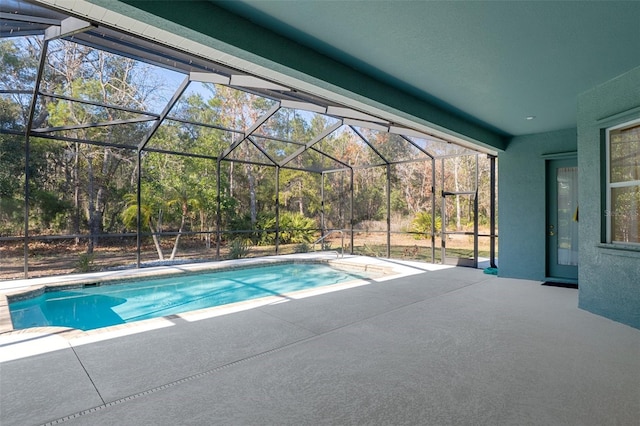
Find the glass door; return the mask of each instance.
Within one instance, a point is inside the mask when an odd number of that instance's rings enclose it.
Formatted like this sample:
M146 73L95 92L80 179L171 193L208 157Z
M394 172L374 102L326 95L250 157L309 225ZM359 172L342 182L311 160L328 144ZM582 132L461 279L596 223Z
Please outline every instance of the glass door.
M578 222L579 218L578 203L578 171L576 159L549 160L547 164L547 227L546 231L547 249L547 277L555 279L561 279L571 282L577 282L578 274Z

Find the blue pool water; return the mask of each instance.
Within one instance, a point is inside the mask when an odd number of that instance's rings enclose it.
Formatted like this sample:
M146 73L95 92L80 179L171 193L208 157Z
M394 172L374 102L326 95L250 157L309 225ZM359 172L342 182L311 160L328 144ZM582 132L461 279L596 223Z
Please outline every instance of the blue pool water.
M9 303L14 329L42 326L60 326L88 330L174 314L268 296L279 295L296 291L354 280L366 277L365 273L354 273L335 269L323 264L282 264L276 265L152 279L108 285L83 287L60 291L47 292L37 297Z

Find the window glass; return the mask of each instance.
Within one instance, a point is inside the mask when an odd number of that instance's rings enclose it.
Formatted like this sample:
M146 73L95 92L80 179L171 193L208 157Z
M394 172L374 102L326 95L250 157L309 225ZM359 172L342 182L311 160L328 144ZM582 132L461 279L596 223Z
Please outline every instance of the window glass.
M556 183L557 187L557 243L558 265L578 265L578 212L577 208L578 204L578 171L577 167L562 167L557 169Z
M640 120L611 129L608 133L608 165L607 194L608 208L606 213L608 229L608 242L619 243L640 243Z

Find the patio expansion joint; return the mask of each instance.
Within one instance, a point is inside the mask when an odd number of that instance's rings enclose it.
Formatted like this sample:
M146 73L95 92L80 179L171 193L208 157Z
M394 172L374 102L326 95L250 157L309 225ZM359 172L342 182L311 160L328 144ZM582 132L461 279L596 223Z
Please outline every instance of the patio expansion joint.
M313 335L277 349L283 349L301 343L315 339L370 320L374 319L378 317L429 301L433 301L438 299L464 290L470 287L481 284L496 277L484 277L480 281L467 283L460 287L436 295L415 300L411 300L407 302L389 309L349 322L343 324L320 332L315 331L296 322L294 322L270 312L268 312L261 307L256 308L265 314L306 331L312 333ZM359 287L357 291L369 291L364 287ZM266 353L275 352L273 350ZM251 357L246 360L253 358Z
M47 426L60 424L70 420L102 410L119 404L140 398L172 387L211 375L228 368L272 354L286 349L309 340L314 339L319 336L315 333L314 335L268 350L243 358L216 367L209 370L188 376L144 391L120 398L116 400L105 402L96 387L96 391L103 402L103 404L62 417L42 424L41 426ZM91 382L95 389L95 384L90 377Z
M387 310L382 311L341 325L321 332L315 331L296 322L287 319L271 312L267 312L263 307L256 308L265 314L272 317L285 322L306 331L315 334L305 339L300 340L294 343L299 343L329 334L354 325L365 322L383 315L407 308L416 305L429 301L433 301L446 296L466 289L473 286L482 284L496 277L487 276L477 281L466 283L462 286L437 295L411 300ZM366 287L358 287L357 291L370 292Z
M73 345L69 345L69 346L79 363L94 389L95 389L96 393L102 402L105 405L105 401L91 376L87 370L81 359L77 353L75 348Z

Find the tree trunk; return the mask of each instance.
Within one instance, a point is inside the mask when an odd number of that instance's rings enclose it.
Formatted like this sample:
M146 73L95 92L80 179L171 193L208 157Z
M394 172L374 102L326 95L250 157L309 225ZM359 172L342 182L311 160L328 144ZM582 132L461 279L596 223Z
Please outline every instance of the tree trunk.
M157 230L153 228L153 224L149 223L149 227L152 233L152 238L154 242L154 244L158 254L159 260L164 260L164 256L161 248L159 238L158 240Z
M87 162L88 182L88 210L87 214L89 223L89 227L90 237L88 243L87 250L87 254L92 254L94 249L94 214L95 210L94 193L94 178L93 165L90 157Z
M247 165L246 169L249 186L250 200L250 209L251 223L254 228L257 223L257 213L256 190L256 181L255 177L253 173L253 169L252 165Z
M91 221L91 232L93 240L93 245L95 249L99 244L99 235L103 234L104 228L104 213L106 209L107 199L107 192L104 186L104 177L108 175L109 163L111 159L110 157L109 148L104 148L101 175L103 178L98 180L97 185L96 196L93 215Z
M180 238L182 234L186 220L188 207L186 203L182 203L182 207L181 224L177 235L175 240L173 249L170 258L170 260L174 260L177 253Z
M75 240L76 247L79 243L79 239L77 236L80 232L80 193L79 170L79 143L75 143L74 148L74 159L73 170L74 200L74 212L72 228L73 228L73 233L76 235Z
M298 199L299 211L300 215L304 215L303 195L302 181L301 183L301 181L297 184L299 184L299 194L300 194Z
M233 176L234 170L234 161L230 162L229 171L229 197L232 198L234 197L234 180Z

